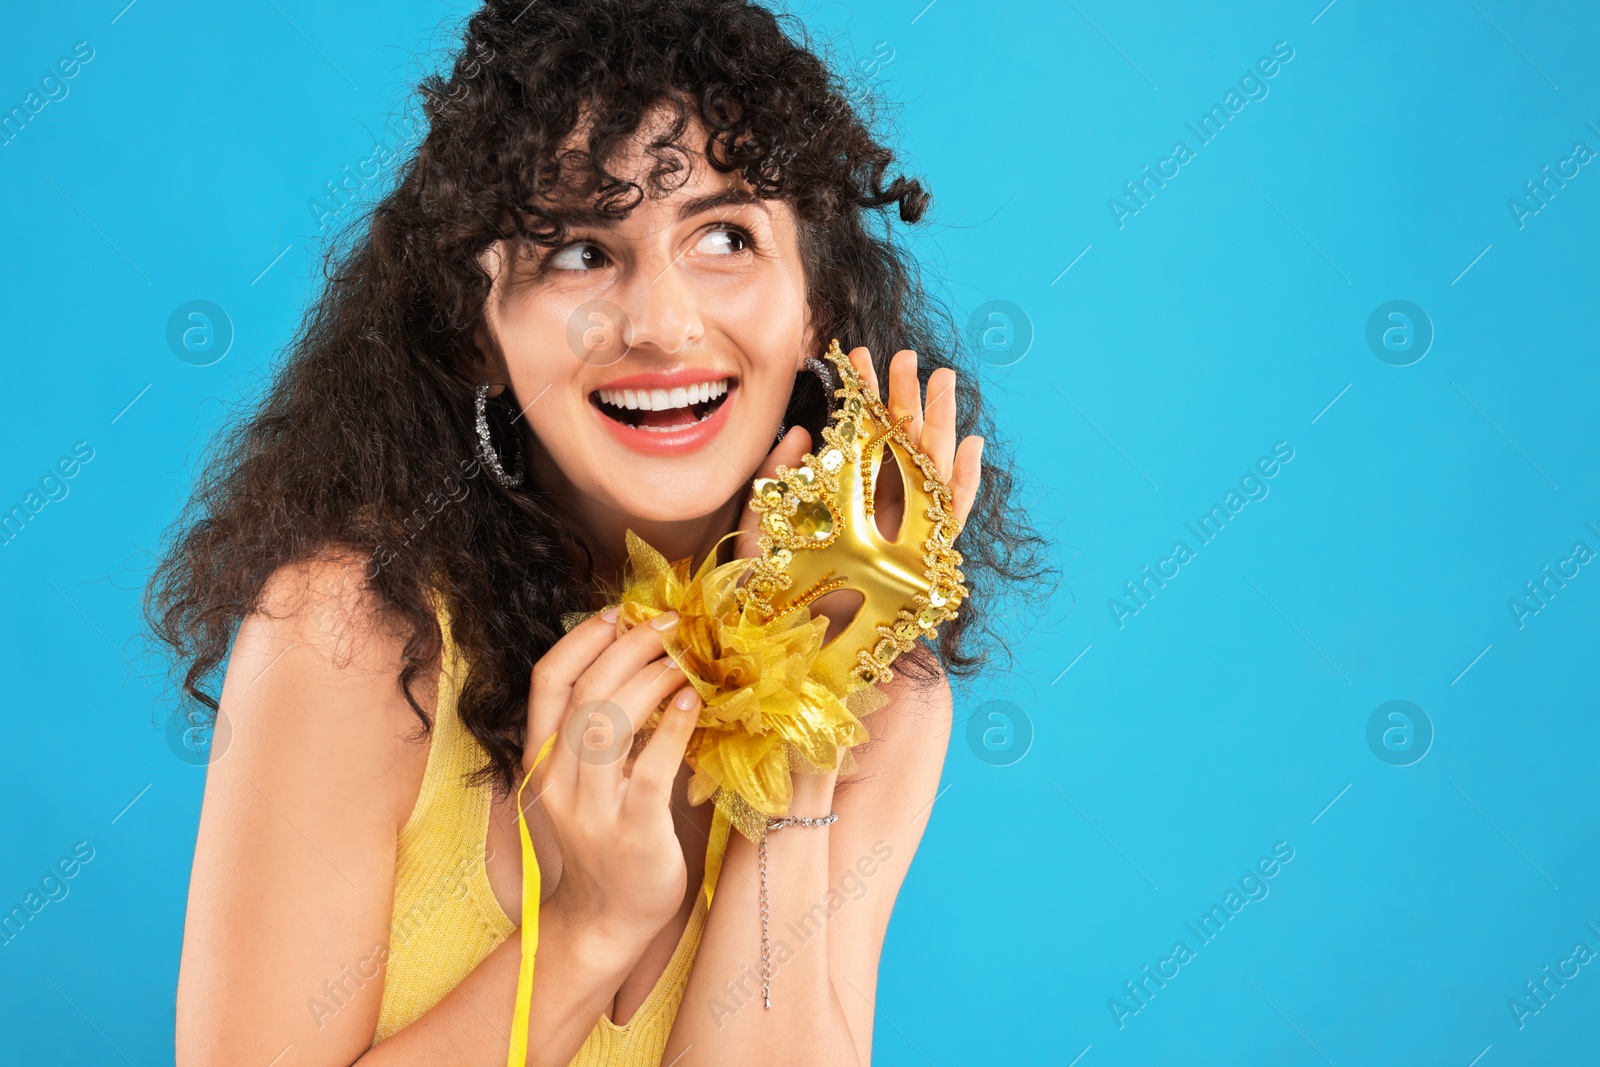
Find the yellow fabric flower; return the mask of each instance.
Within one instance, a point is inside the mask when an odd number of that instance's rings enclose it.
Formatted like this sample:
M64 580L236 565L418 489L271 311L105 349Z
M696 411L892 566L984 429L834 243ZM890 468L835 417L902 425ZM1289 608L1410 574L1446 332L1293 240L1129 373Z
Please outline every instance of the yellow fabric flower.
M619 633L668 611L678 611L679 623L667 636L667 649L704 701L684 758L695 773L689 784L689 801L697 805L710 798L746 837L758 841L764 832L766 816L786 816L793 792L791 774L853 770L850 748L869 739L860 717L888 702L878 689L811 671L822 646L829 621L801 608L768 620L738 606L738 582L752 562L742 558L717 567L713 552L692 576L688 559L672 563L630 530L627 535L629 562L622 589L610 599L621 607L617 624ZM662 709L654 711L644 726L653 730Z

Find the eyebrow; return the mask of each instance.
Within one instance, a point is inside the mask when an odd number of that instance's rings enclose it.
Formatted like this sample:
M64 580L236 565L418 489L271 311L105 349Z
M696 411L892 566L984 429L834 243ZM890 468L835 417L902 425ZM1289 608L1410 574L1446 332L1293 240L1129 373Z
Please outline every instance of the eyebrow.
M747 191L736 189L729 189L688 200L680 208L677 218L681 221L708 210L729 205L753 205L759 207L770 215L770 210L763 199Z
M678 212L678 221L683 221L703 212L726 206L754 205L770 215L771 211L764 199L748 191L737 189L725 189L720 191L691 199L682 204ZM566 224L602 228L614 226L618 220L606 217L586 205L566 207L555 212Z

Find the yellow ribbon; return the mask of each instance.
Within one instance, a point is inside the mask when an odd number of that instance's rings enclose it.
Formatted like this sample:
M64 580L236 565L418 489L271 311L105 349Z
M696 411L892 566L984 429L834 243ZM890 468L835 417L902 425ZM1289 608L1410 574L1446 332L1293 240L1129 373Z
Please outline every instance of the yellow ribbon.
M552 734L544 743L517 791L518 825L523 872L521 943L521 956L517 995L509 1049L508 1067L526 1067L530 1004L534 965L538 941L538 910L541 886L540 873L523 810L522 795L535 770L551 752L558 735Z
M535 770L551 752L558 735L554 734L544 742L517 791L518 821L523 872L521 955L516 1002L508 1055L508 1067L526 1067L532 986L538 939L538 911L541 893L540 872L523 811L522 795ZM730 823L721 807L714 809L710 845L706 856L702 889L709 909L724 856Z

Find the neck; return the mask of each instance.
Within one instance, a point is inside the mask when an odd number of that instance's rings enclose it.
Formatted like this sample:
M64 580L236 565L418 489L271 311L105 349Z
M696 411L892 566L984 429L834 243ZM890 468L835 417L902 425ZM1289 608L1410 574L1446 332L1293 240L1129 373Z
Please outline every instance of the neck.
M606 511L589 502L587 507L579 505L580 520L591 538L590 544L596 560L597 578L611 588L621 583L626 559L626 531L630 529L672 563L688 558L692 572L717 546L717 541L734 529L743 502L736 497L710 514L694 519L670 521L642 520L624 513ZM722 545L722 556L727 559L728 545Z
M530 474L555 494L568 509L585 535L595 562L595 588L615 588L621 584L627 559L626 532L630 529L671 562L688 559L693 570L718 546L717 542L736 528L745 501L737 495L709 514L695 518L665 521L643 519L606 505L577 491L543 452L536 449ZM731 545L724 543L718 553L723 560L731 559Z

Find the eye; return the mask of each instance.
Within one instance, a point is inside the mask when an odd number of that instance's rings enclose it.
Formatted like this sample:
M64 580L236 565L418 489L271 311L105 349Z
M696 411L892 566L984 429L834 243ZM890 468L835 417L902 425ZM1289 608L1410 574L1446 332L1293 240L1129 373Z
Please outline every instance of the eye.
M752 243L747 233L742 228L727 224L720 224L704 233L696 247L696 251L712 255L734 255L746 250Z
M546 264L548 269L576 271L591 271L609 265L609 261L600 246L587 242L576 242L555 251L549 258Z

